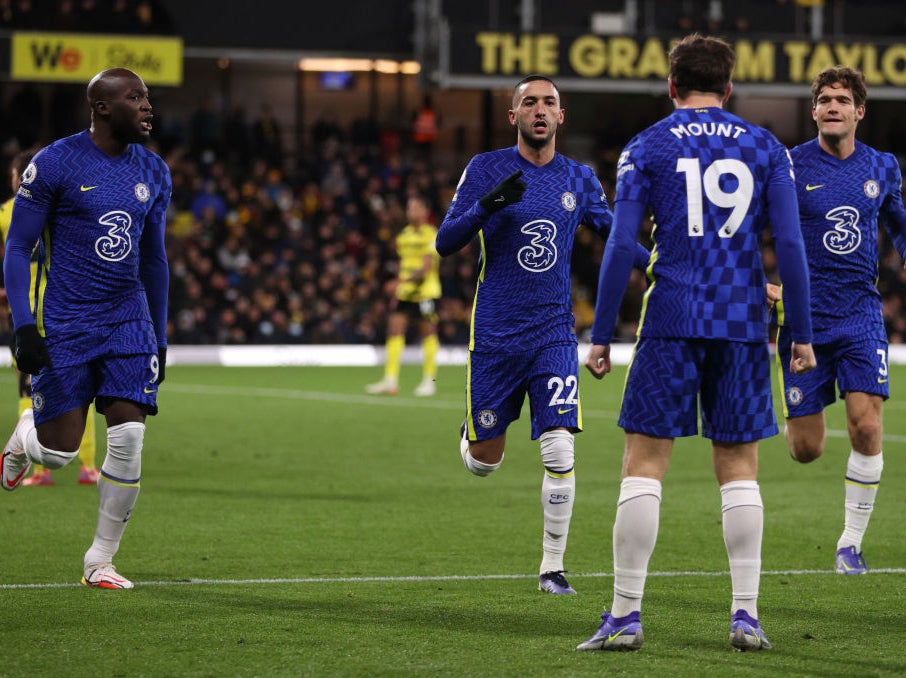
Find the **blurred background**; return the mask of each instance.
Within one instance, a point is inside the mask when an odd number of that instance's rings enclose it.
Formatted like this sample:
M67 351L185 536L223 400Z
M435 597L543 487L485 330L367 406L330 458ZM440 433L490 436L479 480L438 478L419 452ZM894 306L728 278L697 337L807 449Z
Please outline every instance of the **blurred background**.
M429 196L433 223L440 224L465 164L474 153L514 144L516 135L506 119L512 86L527 73L543 73L558 83L567 114L558 137L558 150L592 166L612 198L615 163L623 146L636 133L672 110L666 94L666 52L674 39L694 30L726 38L739 57L729 109L770 129L789 147L813 137L809 83L816 72L839 62L863 69L869 81L869 102L857 138L906 160L906 5L898 1L722 0L398 0L289 3L277 0L0 0L0 160L5 168L18 150L42 145L88 126L85 84L98 70L119 64L137 70L149 86L155 117L152 143L173 170L174 190L167 231L172 284L168 330L171 344L384 344L388 303L383 285L395 275L394 235L404 226L406 197L415 192ZM478 253L474 245L442 261L441 343L452 346L466 344ZM582 231L572 260L577 331L582 340L590 326L603 243ZM891 344L906 341L903 263L884 238L879 282ZM635 278L623 303L621 339L633 341L645 281ZM777 278L769 241L764 242L768 277ZM8 320L2 313L0 333L9 336ZM0 187L4 200L12 194L5 181Z

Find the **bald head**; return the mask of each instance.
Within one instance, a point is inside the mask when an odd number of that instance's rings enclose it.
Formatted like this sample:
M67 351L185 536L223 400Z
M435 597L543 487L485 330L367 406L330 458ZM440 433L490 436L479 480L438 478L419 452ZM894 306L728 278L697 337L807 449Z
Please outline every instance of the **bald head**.
M87 100L93 111L97 101L109 99L122 91L131 87L138 87L144 90L144 84L140 76L126 68L117 67L101 71L90 80L87 87Z

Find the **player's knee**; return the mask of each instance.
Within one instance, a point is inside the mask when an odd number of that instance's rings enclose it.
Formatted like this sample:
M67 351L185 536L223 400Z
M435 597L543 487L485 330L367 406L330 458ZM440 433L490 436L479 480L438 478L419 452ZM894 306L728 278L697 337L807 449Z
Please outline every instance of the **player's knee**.
M562 429L555 429L544 432L540 437L541 458L546 472L559 475L572 474L574 469L574 435L569 431Z
M108 448L107 453L119 458L126 458L140 453L142 449L145 430L145 425L140 422L128 422L121 424L109 427L107 431L107 438Z
M491 463L487 463L479 460L472 456L471 452L467 450L463 455L463 459L466 469L476 476L485 477L499 469L503 461L503 454L500 455L498 461Z
M789 451L792 458L796 461L803 464L810 463L820 458L823 452L823 445L805 441L797 441L794 445L792 442L789 446Z
M818 459L822 455L824 447L824 436L797 435L787 426L784 432L789 452L793 460L803 464L812 462Z
M116 478L133 479L140 477L141 469L141 455L145 426L142 422L129 422L109 427L107 433L107 453L102 468L103 472Z
M865 454L871 454L881 448L882 432L880 422L862 420L853 429L851 435L851 440L852 448Z
M465 467L473 474L484 477L498 469L503 463L505 438L501 436L490 440L470 442L464 433L460 445L460 450Z
M46 469L55 470L61 468L69 464L78 454L78 448L73 451L54 450L44 446L39 443L41 457L40 462Z

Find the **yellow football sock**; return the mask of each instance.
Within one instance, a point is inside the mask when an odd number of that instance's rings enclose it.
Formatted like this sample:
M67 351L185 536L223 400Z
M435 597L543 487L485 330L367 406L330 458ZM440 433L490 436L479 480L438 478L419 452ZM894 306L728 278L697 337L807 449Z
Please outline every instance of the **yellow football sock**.
M405 337L401 335L388 337L386 344L386 356L385 377L395 380L398 379L400 373L401 359L405 344Z
M440 343L437 335L430 335L424 339L422 344L423 348L423 377L426 379L434 379L437 374L437 364L436 360L439 349Z
M95 428L95 410L93 404L89 406L86 421L86 425L79 449L79 457L81 465L90 468L95 468L96 447Z

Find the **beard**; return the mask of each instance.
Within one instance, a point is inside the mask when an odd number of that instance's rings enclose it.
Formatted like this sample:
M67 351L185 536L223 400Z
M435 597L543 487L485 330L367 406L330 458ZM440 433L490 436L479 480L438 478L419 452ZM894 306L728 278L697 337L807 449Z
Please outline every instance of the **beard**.
M533 135L533 129L530 125L527 129L519 125L519 134L523 141L529 146L537 150L539 150L549 145L557 129L548 127L547 134L542 137L537 137Z
M150 139L150 133L138 126L133 121L111 120L110 124L112 136L121 142L126 144L133 143L146 144Z

